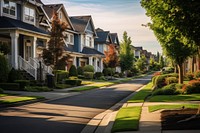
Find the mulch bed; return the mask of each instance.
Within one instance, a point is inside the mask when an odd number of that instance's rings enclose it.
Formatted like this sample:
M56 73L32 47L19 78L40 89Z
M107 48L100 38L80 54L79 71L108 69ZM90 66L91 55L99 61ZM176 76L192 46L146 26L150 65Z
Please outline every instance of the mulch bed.
M197 109L184 109L180 110L166 110L161 112L162 128L162 130L196 130L200 129L200 115L197 115L199 116L188 121L180 122L178 121L183 120L184 120L188 118L189 118L197 113Z

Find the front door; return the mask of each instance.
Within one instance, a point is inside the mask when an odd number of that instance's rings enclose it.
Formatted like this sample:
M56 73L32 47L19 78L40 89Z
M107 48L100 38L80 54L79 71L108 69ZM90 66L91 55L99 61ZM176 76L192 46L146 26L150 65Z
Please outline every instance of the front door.
M26 44L24 45L25 47L24 55L25 54L24 56L26 61L27 60L28 61L30 57L33 57L33 49L32 40L28 39L25 39L24 43Z

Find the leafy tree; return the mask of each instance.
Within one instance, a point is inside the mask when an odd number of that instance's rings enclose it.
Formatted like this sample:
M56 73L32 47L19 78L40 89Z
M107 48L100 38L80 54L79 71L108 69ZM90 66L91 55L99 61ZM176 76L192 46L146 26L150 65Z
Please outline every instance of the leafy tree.
M165 1L161 0L142 0L141 2L142 6L146 9L147 13L146 12L147 16L151 17L152 22L147 25L153 30L155 35L160 43L163 49L165 54L176 64L178 65L179 75L179 83L183 83L183 70L182 65L185 60L190 56L195 53L196 49L194 46L194 41L192 40L188 37L184 35L178 27L174 23L175 19L170 18L174 16L179 9L176 5L177 0L172 1L168 0Z
M126 72L132 68L134 61L134 55L133 51L131 47L131 44L132 42L130 37L128 37L126 30L123 35L123 39L121 43L120 44L120 65L123 72L126 71Z
M109 50L104 52L105 56L105 59L104 57L103 61L106 67L110 67L112 69L116 67L118 65L119 59L117 55L117 53L114 45L112 44L110 44L108 48L108 49ZM114 73L111 73L111 79L113 74Z
M163 68L165 64L163 56L161 55L159 59L159 62L160 68Z
M136 61L135 65L138 70L143 71L145 70L147 65L146 58L143 54L141 57L142 58L140 58Z
M5 55L9 54L10 53L10 49L9 45L5 44L0 44L0 52L4 54Z
M0 55L0 83L5 82L7 82L9 71L8 65L7 61L5 57L1 52Z
M51 33L50 32L51 37L50 41L49 41L47 49L44 49L43 53L43 57L44 61L47 65L52 65L56 71L59 67L60 61L64 61L65 63L67 57L63 57L64 48L64 44L65 45L63 40L64 38L63 32L67 29L67 27L66 23L60 21L60 19L58 17L58 13L54 13L52 22L52 26ZM65 60L63 59L64 58L65 58Z

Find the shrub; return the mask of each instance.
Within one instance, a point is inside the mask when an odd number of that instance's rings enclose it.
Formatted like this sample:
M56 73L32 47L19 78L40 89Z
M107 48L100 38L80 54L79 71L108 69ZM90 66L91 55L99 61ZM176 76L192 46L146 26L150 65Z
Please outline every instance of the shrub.
M155 76L161 75L161 72L156 72L152 75Z
M13 83L14 83L15 80L22 80L23 78L19 70L15 70L13 67L9 73L8 78L8 82Z
M78 79L65 79L65 84L68 84L74 86L80 86L82 82L82 80Z
M131 71L127 71L127 77L133 77L133 73Z
M79 80L80 79L84 79L84 75L78 75Z
M165 79L165 83L168 85L174 83L178 83L178 79L175 77L168 77Z
M161 88L166 85L165 82L165 77L167 76L163 75L159 75L161 76L156 76L155 81L155 87L157 88Z
M0 83L7 82L8 78L9 70L7 61L5 57L5 56L0 53Z
M95 71L93 66L91 65L86 65L86 67L85 65L83 69L85 73L86 72L90 72L94 73L94 71Z
M153 93L153 95L175 95L180 94L180 90L179 92L176 87L178 87L176 85L178 84L174 83L173 84L169 84L169 85L163 87L163 88L155 90Z
M0 88L0 93L3 93L3 89Z
M24 90L32 92L44 92L51 91L53 90L45 86L26 86L24 89Z
M20 88L20 90L24 90L25 86L29 86L30 85L30 81L28 80L15 80L14 82L19 84Z
M120 78L119 74L114 74L115 79L116 78Z
M200 71L196 71L194 74L195 78L200 78Z
M78 77L74 76L69 77L70 80L78 79Z
M62 83L63 79L65 79L69 77L69 72L68 72L64 70L58 70L53 72L55 73L57 79L56 80L58 83Z
M84 77L87 79L93 79L94 75L94 73L92 72L84 72Z
M196 93L200 93L200 81L198 80L193 80L191 81L186 85L183 87L183 89L185 92L185 93L189 94Z
M115 69L111 68L104 68L103 71L104 76L110 76L114 74L115 73Z
M98 79L101 80L105 80L107 79L103 76L102 76Z
M158 75L153 77L152 78L152 82L155 87L156 84L155 83L157 76L160 76Z
M119 73L119 77L122 78L124 77L124 73Z
M19 91L20 89L20 87L18 83L0 83L0 88L2 88L4 90L10 90Z
M69 70L69 76L78 76L76 67L73 65L72 65Z
M186 73L185 78L185 80L193 80L194 78L194 74L190 73Z
M80 65L77 69L78 76L79 75L83 75L84 71L82 66L81 68Z
M101 72L96 72L94 76L96 80L97 79L99 79L102 75L103 77L103 73Z

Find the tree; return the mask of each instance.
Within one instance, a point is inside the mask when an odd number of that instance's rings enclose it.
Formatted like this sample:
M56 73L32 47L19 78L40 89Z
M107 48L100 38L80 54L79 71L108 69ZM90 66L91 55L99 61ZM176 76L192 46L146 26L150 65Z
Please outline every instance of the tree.
M161 55L159 59L159 62L160 68L163 68L165 64L163 56Z
M138 59L135 64L136 68L141 71L144 71L146 68L147 63L146 62L146 58L143 54L141 57L141 58Z
M3 54L1 52L0 54L0 83L2 83L3 81L3 83L7 82L9 71L7 60Z
M132 42L130 37L128 37L126 30L123 35L123 39L121 43L120 44L120 65L123 72L126 71L126 72L132 68L134 60L134 55L133 51L131 47L131 44Z
M116 67L118 65L119 59L117 55L117 53L114 45L112 44L110 44L108 48L108 49L109 50L104 52L105 56L105 59L104 57L103 61L106 67L110 67L112 69ZM113 74L114 73L111 73L111 78Z
M64 45L65 45L63 40L64 38L63 32L66 30L67 26L63 21L62 23L58 17L58 13L54 13L52 22L52 26L51 33L50 32L51 38L49 42L48 41L48 45L47 49L44 49L43 54L43 58L46 65L52 65L55 71L56 70L59 68L60 61L65 61L67 60L66 57L63 56L64 50ZM65 58L65 60L62 59Z
M183 83L183 70L182 65L185 60L190 56L194 54L196 50L196 48L194 45L194 41L192 40L188 37L184 35L178 27L174 24L175 19L172 19L171 16L174 16L179 9L176 5L177 0L172 1L168 0L165 1L161 0L142 0L141 2L142 6L146 9L147 13L146 12L147 16L151 17L152 22L147 25L153 30L155 35L160 43L164 51L165 55L172 59L174 63L178 64L179 76L179 83Z

